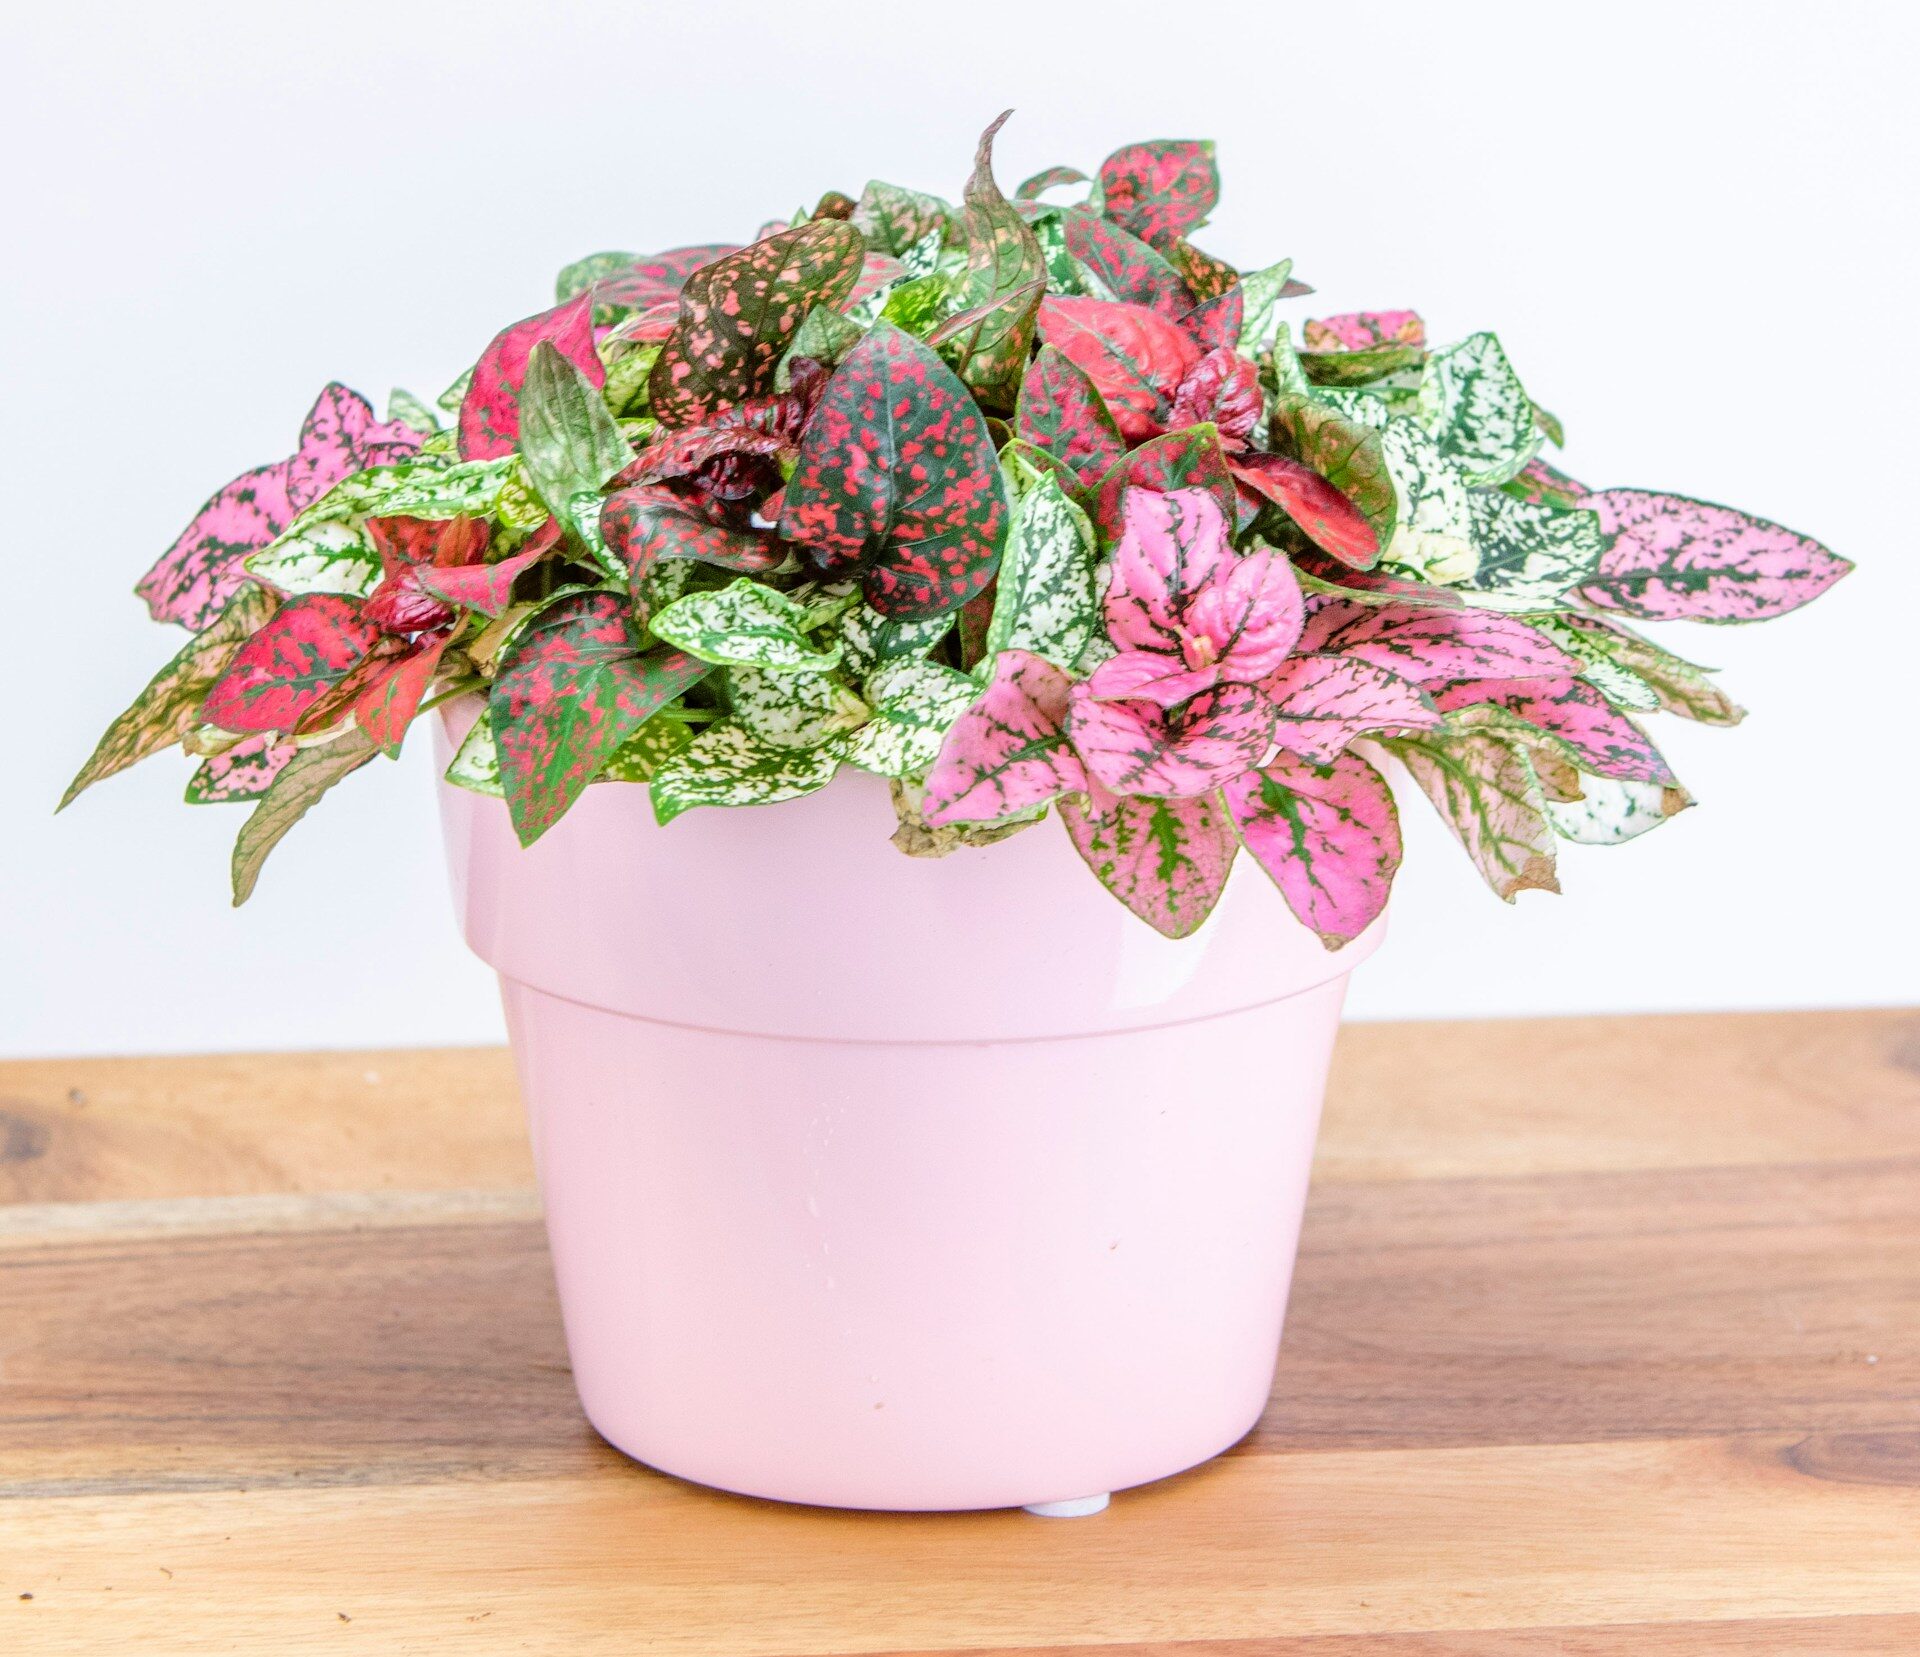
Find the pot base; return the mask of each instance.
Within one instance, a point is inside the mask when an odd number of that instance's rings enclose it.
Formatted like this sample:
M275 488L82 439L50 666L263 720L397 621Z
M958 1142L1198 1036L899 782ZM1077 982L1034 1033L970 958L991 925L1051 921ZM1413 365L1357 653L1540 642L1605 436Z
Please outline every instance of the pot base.
M1026 1504L1024 1511L1042 1518L1076 1518L1092 1516L1106 1510L1111 1500L1110 1492L1097 1495L1057 1502Z

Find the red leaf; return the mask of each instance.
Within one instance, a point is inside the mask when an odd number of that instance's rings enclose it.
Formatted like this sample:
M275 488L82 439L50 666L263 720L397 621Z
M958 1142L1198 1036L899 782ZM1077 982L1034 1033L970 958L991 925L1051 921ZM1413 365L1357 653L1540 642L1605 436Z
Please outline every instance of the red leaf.
M624 270L595 282L593 295L600 305L641 312L675 301L692 272L737 250L737 244L707 244L671 250L637 262Z
M513 824L522 843L529 845L561 818L610 755L637 726L709 672L709 666L675 650L656 650L643 656L635 643L627 601L611 593L589 592L562 599L534 617L520 634L492 686L488 711L499 755L501 779Z
M391 754L398 754L405 734L434 678L451 636L444 634L422 641L404 656L381 663L363 684L354 701L355 722L376 746Z
M225 674L210 691L202 707L202 718L230 732L291 731L303 715L358 665L379 640L378 630L362 616L360 601L334 594L305 594L286 602L238 651Z
M649 384L653 413L668 425L685 426L704 421L727 404L770 390L777 364L812 307L840 305L852 291L863 266L866 246L858 230L845 220L817 220L768 237L693 272L679 296L679 321L651 370Z
M1064 214L1062 225L1067 250L1091 270L1116 299L1145 306L1173 319L1182 316L1194 305L1194 297L1175 270L1159 252L1129 232L1089 212L1076 209Z
M1224 293L1204 301L1179 320L1182 327L1201 347L1208 349L1235 348L1244 325L1245 299L1243 288L1237 282Z
M928 617L956 609L984 588L998 566L1009 510L992 437L979 407L944 362L926 345L883 321L854 346L827 384L805 434L798 463L786 487L780 526L785 537L803 544L815 565L827 574L858 568L869 603L891 618Z
M518 322L496 336L477 362L459 414L459 452L466 460L499 458L514 453L519 427L518 398L534 345L545 340L576 366L595 388L605 384L605 370L594 347L592 321L593 294L590 290L553 309Z
M1264 499L1279 506L1317 546L1354 568L1367 568L1378 560L1380 548L1376 531L1356 506L1326 479L1299 462L1278 455L1250 454L1235 457L1228 462L1236 479Z
M1016 419L1017 436L1061 461L1079 489L1093 488L1123 457L1127 448L1113 417L1088 374L1057 348L1050 345L1043 347L1025 374L1018 401Z
M1238 520L1239 499L1215 428L1204 425L1167 433L1127 453L1102 479L1095 492L1090 514L1098 531L1109 541L1119 536L1123 528L1123 495L1132 486L1165 492L1186 488L1204 488L1216 500L1230 525Z
M1136 443L1165 429L1173 391L1200 356L1199 346L1170 320L1142 306L1084 298L1049 296L1041 302L1039 318L1040 335L1083 369L1103 395L1123 436Z
M1168 424L1174 429L1211 422L1218 430L1224 447L1242 448L1263 413L1264 401L1255 365L1233 349L1220 346L1204 354L1177 387Z
M379 555L384 573L390 576L404 568L418 566L449 567L479 562L488 548L490 531L486 520L462 514L451 519L433 520L404 517L378 517L366 519L365 527Z
M563 529L558 519L549 518L519 551L496 563L477 563L419 570L418 579L425 590L453 605L496 617L508 608L515 579L560 543Z
M643 579L662 558L686 558L745 573L761 573L779 565L788 550L776 537L759 531L736 529L716 522L690 502L659 485L638 485L615 492L603 503L599 528L608 547L630 566L632 588L637 598Z
M1171 140L1136 143L1115 151L1102 165L1099 176L1105 214L1153 246L1164 247L1199 227L1218 200L1219 180L1211 142Z

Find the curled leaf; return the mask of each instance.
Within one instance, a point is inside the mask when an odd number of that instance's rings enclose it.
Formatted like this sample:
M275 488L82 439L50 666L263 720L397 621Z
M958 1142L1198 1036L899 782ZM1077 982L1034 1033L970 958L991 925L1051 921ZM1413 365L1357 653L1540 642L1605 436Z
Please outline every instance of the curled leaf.
M1140 305L1077 297L1048 296L1040 304L1039 327L1042 338L1078 365L1101 393L1123 436L1134 443L1159 433L1171 412L1173 391L1202 354L1194 340L1170 319Z

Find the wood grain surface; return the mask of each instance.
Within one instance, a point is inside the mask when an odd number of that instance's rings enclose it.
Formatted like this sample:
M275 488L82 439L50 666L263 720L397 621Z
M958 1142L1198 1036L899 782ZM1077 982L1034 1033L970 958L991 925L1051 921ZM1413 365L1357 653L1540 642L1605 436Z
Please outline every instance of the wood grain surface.
M575 1406L507 1058L495 1050L0 1064L0 1653L630 1653L1050 1657L1486 1657L1920 1653L1920 1013L1880 1012L1356 1026L1344 1033L1274 1398L1257 1430L1225 1458L1070 1523L1006 1513L915 1518L801 1510L717 1495L638 1468L595 1438Z

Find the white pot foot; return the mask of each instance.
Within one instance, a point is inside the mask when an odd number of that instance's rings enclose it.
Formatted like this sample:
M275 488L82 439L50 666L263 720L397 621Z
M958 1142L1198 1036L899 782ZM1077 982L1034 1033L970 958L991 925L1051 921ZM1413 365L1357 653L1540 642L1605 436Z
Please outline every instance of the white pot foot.
M1037 1516L1049 1518L1080 1518L1100 1513L1109 1506L1110 1493L1100 1494L1060 1501L1026 1504L1024 1511Z

